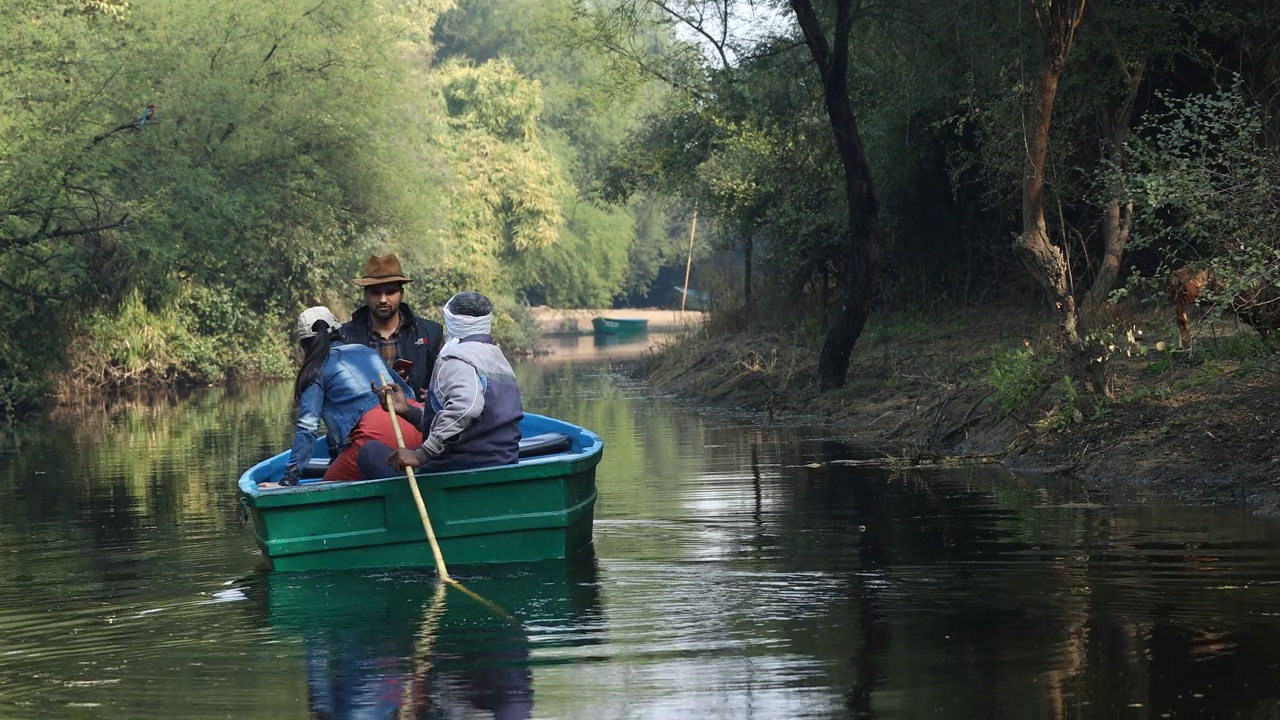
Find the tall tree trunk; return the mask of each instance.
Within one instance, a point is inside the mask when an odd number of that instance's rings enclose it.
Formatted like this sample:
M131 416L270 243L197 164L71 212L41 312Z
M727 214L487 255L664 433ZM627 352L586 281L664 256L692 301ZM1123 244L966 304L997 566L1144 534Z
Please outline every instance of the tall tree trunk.
M1108 368L1108 351L1097 342L1088 340L1088 335L1082 327L1069 277L1069 270L1064 252L1049 238L1044 210L1045 169L1049 145L1051 118L1058 86L1074 33L1082 18L1086 0L1031 0L1041 41L1041 60L1032 99L1032 115L1026 138L1027 153L1023 189L1023 232L1014 242L1015 252L1029 272L1049 294L1060 317L1063 354L1069 374L1088 381L1094 393L1111 396Z
M1071 287L1068 282L1068 270L1064 252L1049 238L1044 209L1045 170L1049 144L1051 118L1059 82L1074 31L1079 22L1085 0L1032 0L1037 27L1041 37L1041 60L1033 93L1032 115L1026 138L1027 155L1024 167L1023 196L1023 231L1014 242L1015 253L1035 280L1048 292L1060 316L1062 338L1067 347L1076 352L1081 346L1079 320Z
M1104 242L1104 254L1097 275L1082 304L1082 315L1086 322L1090 321L1105 302L1117 279L1132 225L1134 204L1131 198L1122 200L1120 186L1115 185L1109 202L1102 215L1102 234ZM1121 50L1118 40L1101 14L1095 2L1090 6L1101 30L1111 47L1120 71L1125 79L1126 91L1119 108L1113 112L1107 108L1100 110L1099 121L1106 155L1115 168L1119 168L1123 162L1126 143L1130 134L1130 123L1143 78L1145 62L1139 63L1136 70L1131 71Z
M754 230L746 233L744 237L744 304L748 321L749 324L753 316L753 307L752 286L754 239Z
M824 92L824 103L845 175L848 210L848 247L846 285L839 315L829 330L819 357L819 387L823 390L842 386L846 381L850 356L868 318L875 291L879 261L878 206L864 150L850 104L847 74L849 37L853 17L852 0L836 0L837 19L830 45L811 0L789 0L821 76Z

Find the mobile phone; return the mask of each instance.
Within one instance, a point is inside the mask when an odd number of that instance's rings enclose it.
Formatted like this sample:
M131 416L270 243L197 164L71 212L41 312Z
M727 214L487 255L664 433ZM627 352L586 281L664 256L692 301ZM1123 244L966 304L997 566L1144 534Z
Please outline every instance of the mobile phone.
M414 364L413 361L401 358L395 361L392 369L403 378L407 380L410 372Z

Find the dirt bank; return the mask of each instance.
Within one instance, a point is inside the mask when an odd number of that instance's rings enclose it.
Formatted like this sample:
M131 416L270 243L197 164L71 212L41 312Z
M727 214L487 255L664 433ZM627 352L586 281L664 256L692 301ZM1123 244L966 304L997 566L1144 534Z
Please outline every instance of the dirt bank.
M1063 381L1060 368L1051 361L1052 329L1023 312L979 310L932 318L876 318L860 340L845 388L820 395L816 389L816 339L771 332L710 338L705 331L691 332L651 353L640 365L640 373L659 389L717 404L763 411L779 421L819 421L855 441L901 447L900 454L913 458L947 455L993 456L1019 472L1066 472L1089 480L1137 485L1153 495L1199 503L1244 503L1253 512L1280 514L1280 444L1275 425L1280 399L1280 361L1250 330L1226 321L1199 327L1198 347L1188 354L1170 350L1177 338L1164 317L1135 317L1132 325L1145 330L1134 343L1120 342L1113 360L1116 400L1095 399Z
M531 308L541 334L545 336L570 335L588 335L593 333L592 319L596 317L607 317L619 319L648 319L648 331L658 333L679 331L701 325L704 313L697 311L664 310L655 308L637 309L589 309L563 310L542 306Z

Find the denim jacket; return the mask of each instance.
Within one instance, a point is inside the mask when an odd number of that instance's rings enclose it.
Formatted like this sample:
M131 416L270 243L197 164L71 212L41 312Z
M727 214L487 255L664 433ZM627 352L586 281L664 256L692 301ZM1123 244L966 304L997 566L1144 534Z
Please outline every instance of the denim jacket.
M397 373L389 371L381 357L375 350L363 345L334 343L330 348L329 354L318 379L305 389L300 397L295 437L288 461L288 467L304 467L311 458L320 421L324 420L330 447L343 448L351 432L365 413L379 403L371 388L372 381L383 385L383 378L393 380L412 398L412 390Z

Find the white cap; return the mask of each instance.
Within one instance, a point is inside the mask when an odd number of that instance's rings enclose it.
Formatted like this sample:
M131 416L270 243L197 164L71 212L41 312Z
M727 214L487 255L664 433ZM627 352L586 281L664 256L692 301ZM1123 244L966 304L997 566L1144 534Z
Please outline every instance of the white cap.
M313 306L302 312L298 319L298 334L300 340L310 338L318 333L311 327L318 321L324 320L331 329L338 329L341 324L326 306Z

